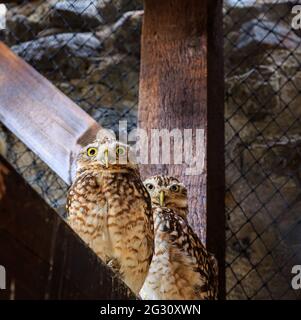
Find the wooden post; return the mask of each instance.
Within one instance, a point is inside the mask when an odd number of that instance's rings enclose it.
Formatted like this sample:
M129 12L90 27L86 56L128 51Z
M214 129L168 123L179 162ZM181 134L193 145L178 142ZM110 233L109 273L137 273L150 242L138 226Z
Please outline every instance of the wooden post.
M223 67L222 0L167 0L161 1L145 0L145 9L142 36L141 64L139 106L139 126L147 130L150 138L152 129L205 129L205 166L203 174L193 175L184 174L188 165L147 165L141 166L143 177L155 174L167 174L179 177L188 186L189 196L190 214L189 219L194 229L207 246L210 251L214 252L219 261L220 281L220 297L223 298L225 293L225 274L224 263L225 238L224 203L224 135L223 99ZM196 135L194 130L194 141Z
M92 299L96 300L107 299L136 299L130 291L96 255L71 229L54 210L48 207L45 203L4 160L0 156L0 263L6 270L6 290L0 290L0 300L14 299L57 299Z

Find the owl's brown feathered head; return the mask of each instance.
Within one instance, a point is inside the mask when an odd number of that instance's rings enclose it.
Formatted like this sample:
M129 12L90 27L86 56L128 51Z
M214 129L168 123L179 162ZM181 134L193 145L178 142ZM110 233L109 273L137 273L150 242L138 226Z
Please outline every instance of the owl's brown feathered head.
M182 183L176 178L169 176L164 176L156 175L145 180L144 184L149 193L151 197L152 203L155 206L166 207L173 210L177 214L186 219L188 213L188 209L187 190L184 184Z
M91 168L91 166L95 167L101 170L113 171L128 170L136 170L138 169L135 158L135 152L130 146L120 142L118 140L111 138L104 139L97 139L93 142L82 149L79 154L77 160L77 171L82 171Z

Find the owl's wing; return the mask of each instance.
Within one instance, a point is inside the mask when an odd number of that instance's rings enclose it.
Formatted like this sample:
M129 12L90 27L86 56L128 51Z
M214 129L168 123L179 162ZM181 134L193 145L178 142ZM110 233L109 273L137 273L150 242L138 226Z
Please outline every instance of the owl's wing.
M217 288L218 284L217 279L218 272L217 265L217 261L213 255L208 252L202 243L189 225L187 221L180 216L175 214L171 209L165 208L154 208L155 224L155 233L159 232L168 234L170 243L186 255L193 258L196 262L196 270L200 275L204 284L201 288L195 289L200 291L207 294L205 295L210 299L215 299L217 296Z

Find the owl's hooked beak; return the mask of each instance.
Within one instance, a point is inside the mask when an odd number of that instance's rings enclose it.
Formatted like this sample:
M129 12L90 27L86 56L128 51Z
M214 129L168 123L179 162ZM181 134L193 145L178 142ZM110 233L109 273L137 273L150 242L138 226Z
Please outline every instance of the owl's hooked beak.
M105 165L107 169L109 166L109 150L107 149L105 149L104 154Z
M159 196L159 200L161 208L162 207L164 206L164 201L165 195L164 191L160 191Z

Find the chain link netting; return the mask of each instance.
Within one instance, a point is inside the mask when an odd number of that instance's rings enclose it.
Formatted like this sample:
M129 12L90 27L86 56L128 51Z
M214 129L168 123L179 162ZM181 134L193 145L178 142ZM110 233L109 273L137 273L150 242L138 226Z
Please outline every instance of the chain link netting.
M300 124L301 108L301 31L292 29L292 7L298 1L276 1L230 0L224 2L225 64L226 83L225 104L226 148L226 208L227 212L226 279L227 299L262 299L299 298L298 292L291 289L291 267L301 261L301 222L299 215L301 208L301 175L301 128ZM20 4L7 4L6 29L1 35L5 43L105 127L116 128L120 119L127 119L129 129L136 127L140 55L140 34L143 11L142 2L133 0L55 0L39 1L24 1ZM49 204L63 214L67 187L48 167L11 133L2 126L0 132L0 147L17 170Z
M300 30L295 30L292 26L293 17L292 10L297 1L240 1L226 2L224 11L226 95L225 100L226 152L226 205L228 221L227 226L227 246L226 261L227 295L228 299L240 298L247 299L299 299L301 294L293 290L291 284L293 266L301 262L301 222L300 218L301 202L301 178L300 174L301 164L301 47Z
M24 1L20 4L7 3L6 28L1 35L5 43L17 54L31 65L95 119L103 127L117 130L119 120L127 120L128 130L136 126L138 93L138 81L140 58L140 35L142 16L142 2L130 0L55 0L39 1ZM39 194L53 207L63 214L67 187L53 172L18 139L2 126L0 132L1 144L9 161Z

